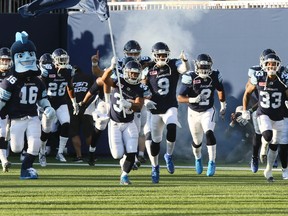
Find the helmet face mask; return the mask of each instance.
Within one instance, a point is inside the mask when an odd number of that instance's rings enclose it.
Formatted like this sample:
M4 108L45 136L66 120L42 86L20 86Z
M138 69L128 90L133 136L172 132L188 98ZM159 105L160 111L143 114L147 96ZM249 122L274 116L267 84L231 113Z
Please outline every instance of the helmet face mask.
M135 61L136 60L139 60L141 56L141 51L142 49L138 42L134 40L132 40L128 41L124 46L124 49L123 49L125 57L133 57Z
M260 56L260 66L263 70L264 66L264 60L266 55L272 54L276 54L276 52L274 50L270 49L266 49L264 50L263 50Z
M279 57L275 54L269 54L265 56L263 62L263 69L266 73L267 71L268 76L271 76L276 75L276 74L279 70L281 66L281 61Z
M212 72L212 66L213 62L211 57L207 54L200 54L195 61L194 66L195 64L195 73L202 78L206 78L210 76Z
M155 44L154 44L152 48L152 58L157 65L157 66L162 67L168 63L169 61L170 50L168 46L164 43L163 42L159 42Z
M13 64L13 62L11 56L11 52L9 48L4 47L0 49L0 70L2 71L6 71L12 68Z
M64 49L60 48L56 49L52 54L53 62L55 66L60 66L69 64L69 62L70 58L68 54Z
M125 64L125 66L123 70L124 80L128 83L132 85L136 85L140 83L141 79L141 66L138 62L134 61L129 61L129 62Z

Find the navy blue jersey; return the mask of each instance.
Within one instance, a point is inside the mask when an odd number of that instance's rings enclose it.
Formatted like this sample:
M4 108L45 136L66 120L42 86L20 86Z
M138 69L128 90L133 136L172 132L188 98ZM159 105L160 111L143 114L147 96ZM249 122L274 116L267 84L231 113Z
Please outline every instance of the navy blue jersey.
M27 116L38 116L37 109L37 104L36 106L37 101L47 97L47 93L44 85L41 80L37 77L33 77L22 79L18 79L11 75L3 80L0 86L0 100L6 102L5 108L7 108L8 114L11 119L21 118Z
M178 107L178 104L176 96L176 92L178 80L180 75L177 69L177 67L181 64L181 60L175 59L170 59L166 66L158 68L155 62L147 67L145 73L147 77L147 84L152 94L151 100L158 104L156 106L157 109L150 110L152 114L164 114L169 108L174 107Z
M280 80L276 77L272 80L267 77L267 73L263 71L259 71L253 75L250 80L252 84L256 86L259 96L257 112L257 115L268 115L271 120L276 121L282 120L284 115L284 102L286 97L285 92L287 89L286 85Z
M190 71L183 75L181 84L179 92L179 95L191 97L196 97L200 94L204 95L206 98L198 103L189 103L188 106L193 110L198 112L202 112L207 110L214 106L214 94L215 90L222 91L223 89L223 83L222 85L223 80L221 74L218 70L213 70L211 75L210 76L206 78L202 78L198 76L195 72L191 71Z
M127 118L124 118L123 111L119 105L120 97L119 88L119 84L117 79L115 80L114 78L114 83L115 83L117 87L113 88L112 92L111 93L111 106L109 114L111 119L116 122L123 122L121 123L129 122L133 121L134 117L134 111L131 109L125 109L126 117ZM122 93L124 100L125 98L128 102L130 100L134 100L139 97L143 98L144 91L140 84L138 85L132 85L126 82L124 79L120 78L120 82L121 82L120 88L122 89Z
M5 78L10 76L11 74L12 76L12 72L10 71L6 72L0 72L0 83L2 83L2 82ZM4 106L0 112L0 117L1 119L5 119L7 114L7 108L5 105L5 108Z
M52 107L56 110L57 109L63 104L67 104L67 100L65 95L66 93L66 88L68 84L71 80L73 76L72 71L72 67L68 69L62 69L58 72L54 65L52 64L45 64L47 72L49 72L44 74L42 72L41 78L45 84L46 85L48 98L50 102Z
M288 86L288 68L287 68L283 66L280 68L280 71L279 76L282 82L287 86ZM288 110L285 105L284 110L284 117L287 118L288 118Z

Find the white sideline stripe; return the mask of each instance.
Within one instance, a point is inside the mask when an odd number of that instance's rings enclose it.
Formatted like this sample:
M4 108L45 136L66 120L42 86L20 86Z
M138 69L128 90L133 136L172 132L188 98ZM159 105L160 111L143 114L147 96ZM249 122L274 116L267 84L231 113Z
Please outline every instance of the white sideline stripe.
M74 162L76 163L47 163L47 167L49 167L49 165L58 166L81 166L85 167L89 166L88 163L82 162L84 163L80 163ZM231 170L233 171L237 170L241 171L248 170L250 171L250 167L249 166L245 167L237 167L229 166L225 167L221 166L220 167L216 166L216 170ZM120 165L118 164L95 164L94 168L95 167L120 167ZM195 169L195 166L175 166L176 170L177 168L186 169ZM141 168L141 167L150 168L151 168L151 165L141 165L140 170ZM283 171L279 168L273 168L273 171ZM12 163L13 166L13 164L17 165L21 165L23 163ZM164 165L160 165L160 168L166 168L166 166ZM258 171L262 171L265 169L263 168L259 168ZM38 163L34 163L34 165L41 165ZM206 169L208 168L204 166L203 168Z

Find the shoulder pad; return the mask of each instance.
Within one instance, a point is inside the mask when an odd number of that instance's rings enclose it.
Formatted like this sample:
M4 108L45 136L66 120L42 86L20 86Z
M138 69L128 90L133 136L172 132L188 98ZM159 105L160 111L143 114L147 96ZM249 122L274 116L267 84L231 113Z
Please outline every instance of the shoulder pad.
M182 82L184 84L188 85L192 84L192 80L191 73L186 73L182 75L181 83Z

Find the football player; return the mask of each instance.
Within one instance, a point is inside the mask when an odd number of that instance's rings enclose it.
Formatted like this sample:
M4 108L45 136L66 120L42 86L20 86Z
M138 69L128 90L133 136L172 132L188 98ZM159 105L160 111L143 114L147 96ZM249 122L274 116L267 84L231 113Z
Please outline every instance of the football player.
M212 69L213 60L208 54L200 54L195 61L195 71L191 71L183 75L178 97L178 102L183 103L188 103L188 122L190 131L193 139L192 150L195 157L195 163L196 173L200 175L203 171L202 156L202 148L203 134L206 138L206 144L208 151L208 158L209 156L208 166L206 174L207 176L211 176L215 175L216 165L215 161L216 157L216 139L214 133L216 112L214 106L214 92L217 91L217 92L221 107L219 112L221 117L224 117L226 109L226 102L222 76L220 72L217 70Z
M139 133L134 120L134 111L140 111L143 105L144 100L143 95L143 90L140 86L142 65L135 61L130 61L126 63L123 72L123 76L119 77L111 76L112 72L116 65L116 61L114 56L111 61L111 66L106 70L100 80L107 85L113 87L111 97L110 109L109 114L110 118L109 127L109 144L111 153L114 159L121 159L120 163L122 171L120 179L120 184L125 185L131 184L128 176L134 164L138 146Z
M57 48L52 52L51 58L46 55L49 60L50 61L46 61L46 57L40 58L39 64L41 71L41 78L46 85L48 98L52 106L55 110L57 119L49 122L49 126L52 121L52 126L47 130L42 130L41 139L42 141L41 150L39 154L39 162L42 166L46 166L46 155L45 157L46 144L49 137L50 132L55 132L57 129L57 123L59 122L61 126L58 152L55 158L61 162L66 162L63 152L69 137L70 116L67 103L65 94L67 90L69 96L71 100L73 108L73 114L77 115L79 111L79 107L76 101L72 79L73 75L72 67L69 63L69 55L65 50L61 48Z
M11 70L14 74L4 79L0 85L0 109L6 107L11 124L10 128L11 150L16 153L20 153L24 146L24 137L26 133L28 145L27 153L21 167L20 179L37 179L38 177L37 171L33 167L33 163L39 152L41 144L40 138L41 134L41 123L37 111L37 105L43 108L44 114L48 118L53 118L55 111L51 106L47 98L46 90L44 85L38 77L40 75L40 71L37 67L36 62L36 48L33 42L28 39L28 35L25 31L16 33L16 40L11 47L11 56L15 67Z
M145 149L145 137L144 132L143 130L147 120L147 111L146 106L142 106L141 112L135 112L134 115L135 115L134 120L137 126L139 132L138 155L136 159L135 158L136 162L134 165L133 169L138 169L138 168L141 164L146 162L146 159L144 155ZM151 62L151 58L148 56L141 56L141 53L142 49L140 45L137 41L133 40L128 40L124 46L123 51L126 58L129 57L140 63L142 67L142 69L149 65ZM146 93L148 91L147 86L143 84L142 87L145 88ZM118 61L118 64L121 65L121 61L125 61L125 58L121 59L123 60ZM149 95L145 95L146 98Z
M286 85L281 80L277 75L280 71L281 65L281 61L278 55L272 53L265 56L263 62L262 70L257 72L253 74L247 84L246 89L243 96L243 111L242 115L243 119L250 119L250 113L247 108L250 98L252 93L257 90L259 95L258 102L257 115L257 119L259 126L260 131L262 135L262 147L261 151L260 156L267 154L267 163L266 167L264 171L264 175L268 182L274 182L274 179L272 173L273 164L277 156L277 151L278 145L281 141L283 130L284 123L283 119L284 113L284 102L288 96L288 90ZM268 154L266 153L269 147Z
M1 110L0 115L1 119L0 120L0 158L3 170L3 172L8 172L9 169L11 165L7 158L8 141L7 138L7 130L8 116L5 110ZM13 65L13 62L11 57L11 53L10 49L6 47L2 47L0 50L0 83L2 82L4 78L10 76L12 73L10 71Z
M169 57L170 53L170 50L166 43L162 42L157 42L152 47L152 57L153 63L148 66L143 72L147 84L152 94L151 101L153 101L156 109L151 109L151 115L150 124L152 143L147 142L146 148L152 165L152 174L151 172L152 183L159 183L159 163L158 159L160 151L160 145L162 138L165 125L167 129L167 134L166 138L167 142L166 154L164 156L168 172L173 175L174 171L174 164L172 158L172 156L174 149L176 137L176 127L178 123L178 119L177 115L178 109L178 105L176 97L176 91L178 80L181 74L188 70L188 62L183 52L181 54L179 59Z
M255 111L256 111L258 105L256 104L251 108L249 110L251 114L255 133L253 139L252 158L251 157L250 167L252 172L255 173L258 171L259 163L259 153L261 146L261 140L262 136L259 127L257 120L257 116ZM247 86L249 83L250 77L254 74L258 74L262 69L264 62L264 57L269 54L276 54L275 50L269 49L264 49L260 55L259 61L259 65L256 65L249 68L248 72L248 76L249 78L247 82ZM257 100L258 100L258 92L256 91L255 90L254 94ZM262 163L264 162L266 155L263 155L261 158Z

